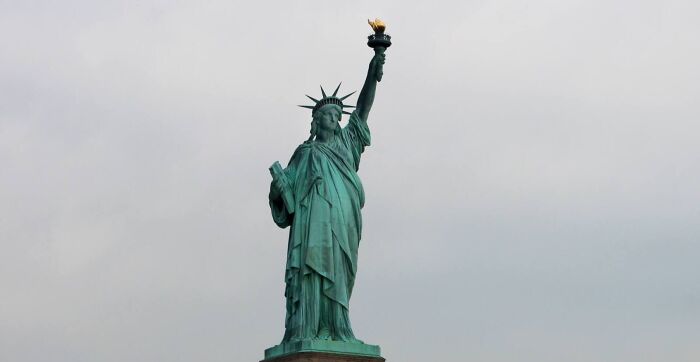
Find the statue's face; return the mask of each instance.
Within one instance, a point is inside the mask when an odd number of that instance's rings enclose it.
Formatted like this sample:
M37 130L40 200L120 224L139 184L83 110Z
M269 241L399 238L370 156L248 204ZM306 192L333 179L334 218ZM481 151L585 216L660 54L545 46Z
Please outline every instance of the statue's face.
M314 115L314 119L318 126L322 130L331 131L335 131L339 128L339 124L341 112L340 107L336 105L329 104L320 108Z

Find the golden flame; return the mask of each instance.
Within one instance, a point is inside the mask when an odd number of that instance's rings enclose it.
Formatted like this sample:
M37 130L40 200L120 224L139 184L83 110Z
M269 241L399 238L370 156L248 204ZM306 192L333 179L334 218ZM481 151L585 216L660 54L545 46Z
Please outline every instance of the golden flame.
M386 25L383 21L378 18L377 18L373 21L368 20L369 24L376 33L383 33L386 27Z

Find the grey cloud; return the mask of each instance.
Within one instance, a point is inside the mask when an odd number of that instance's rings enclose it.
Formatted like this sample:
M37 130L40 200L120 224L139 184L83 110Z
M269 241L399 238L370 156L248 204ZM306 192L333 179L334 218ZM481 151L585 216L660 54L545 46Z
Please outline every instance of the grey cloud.
M380 344L388 360L696 361L700 302L697 257L700 253L700 182L697 102L700 54L696 2L617 1L470 1L421 4L394 2L315 3L189 2L30 2L0 4L0 317L0 360L23 361L260 360L264 349L279 342L284 328L283 274L286 233L271 222L266 197L269 184L268 166L277 159L285 164L295 146L308 136L309 114L297 107L322 84L329 89L341 81L345 90L360 89L371 53L364 43L367 18L384 17L394 41L370 120L374 144L365 152L360 171L367 193L359 273L351 311L356 334L366 342Z

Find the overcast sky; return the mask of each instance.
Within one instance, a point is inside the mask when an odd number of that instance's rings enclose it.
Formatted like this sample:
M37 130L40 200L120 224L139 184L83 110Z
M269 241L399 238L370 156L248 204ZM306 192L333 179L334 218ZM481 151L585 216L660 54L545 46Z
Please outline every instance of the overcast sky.
M388 361L693 362L700 360L700 7L699 1L513 0L434 2L265 2L221 1L0 1L0 362L257 361L282 338L284 317L283 281L287 232L273 224L267 202L272 161L287 162L295 147L308 137L310 111L295 106L343 81L342 93L361 88L372 52L366 45L367 18L383 17L393 39L370 118L374 144L365 151L360 171L367 195L357 281L350 308L356 336L368 343L379 344Z

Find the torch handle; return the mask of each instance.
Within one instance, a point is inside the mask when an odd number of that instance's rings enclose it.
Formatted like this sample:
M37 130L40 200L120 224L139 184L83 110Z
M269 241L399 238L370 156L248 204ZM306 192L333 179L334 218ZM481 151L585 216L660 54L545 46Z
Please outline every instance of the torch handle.
M383 74L383 61L381 62L378 61L374 64L375 68L375 78L377 82L381 82ZM381 46L377 46L373 48L375 52L375 57L380 55L384 55L386 48Z

